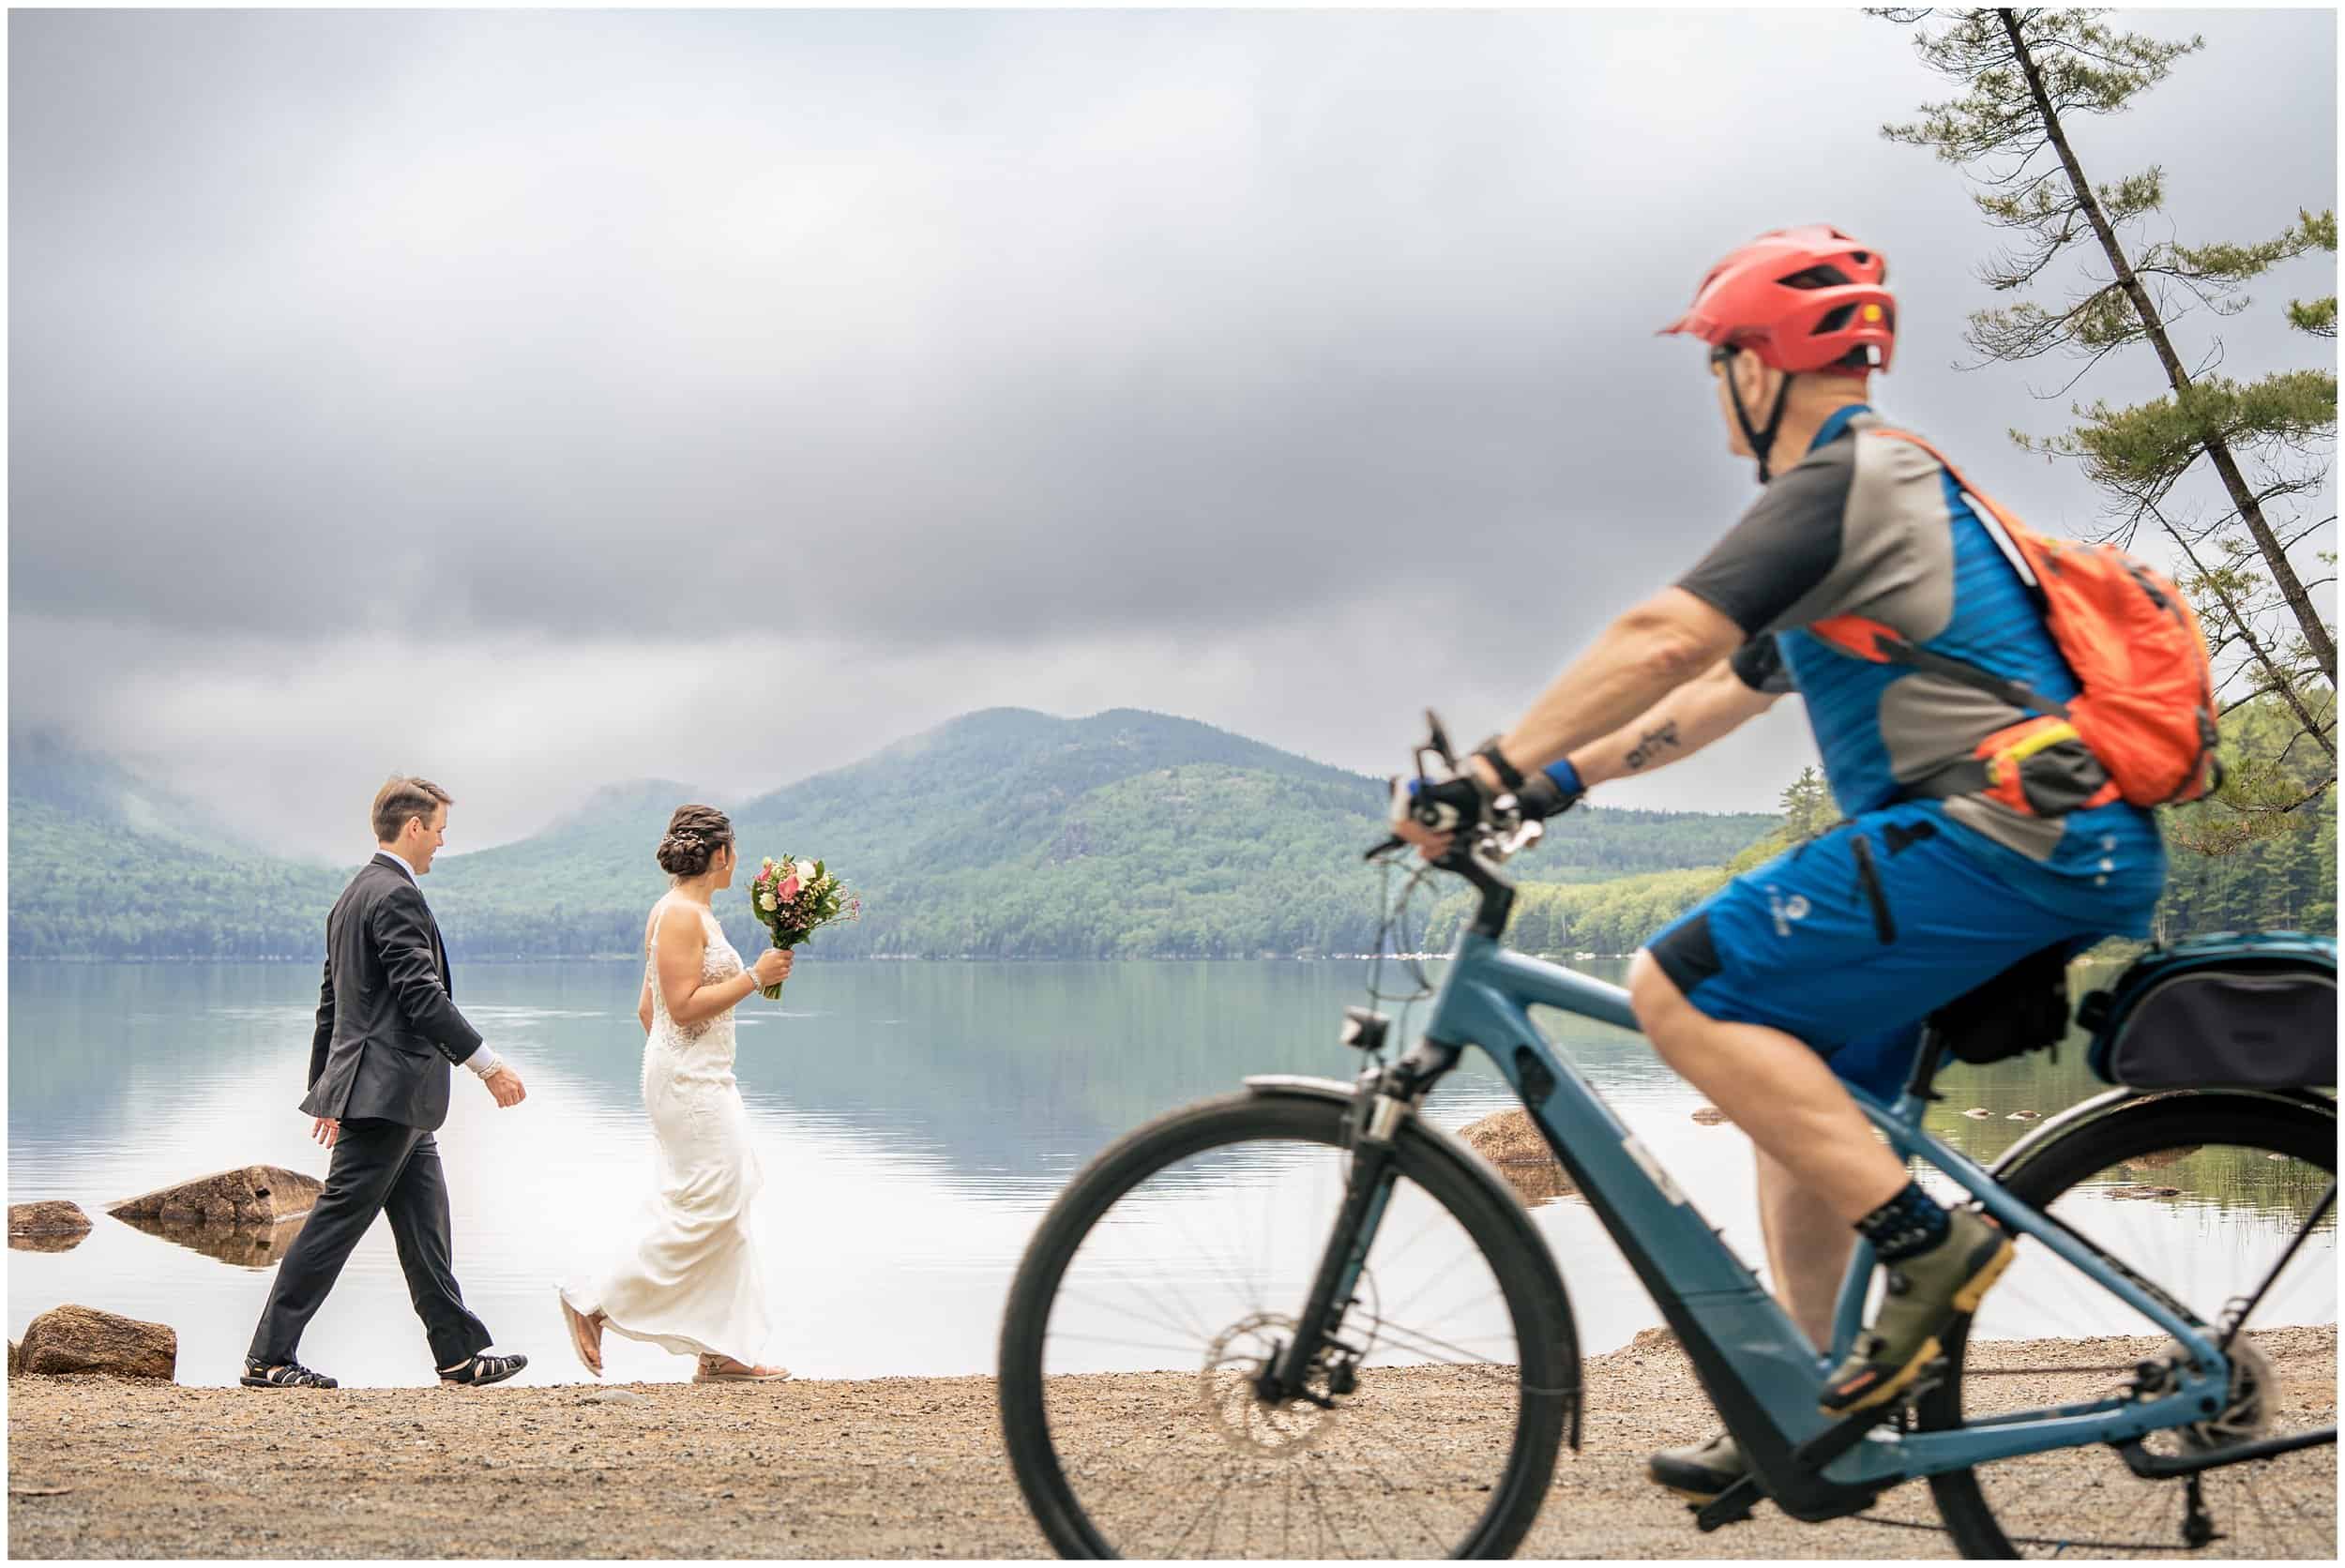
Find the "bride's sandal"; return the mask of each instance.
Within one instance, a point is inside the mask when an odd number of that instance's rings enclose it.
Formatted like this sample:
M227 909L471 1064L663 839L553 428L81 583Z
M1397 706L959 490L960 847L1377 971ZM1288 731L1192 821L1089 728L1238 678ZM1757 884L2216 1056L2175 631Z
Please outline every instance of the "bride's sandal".
M600 1352L600 1329L602 1315L598 1312L591 1318L579 1313L565 1297L558 1297L574 1350L582 1365L598 1379L604 1375Z
M791 1375L787 1368L763 1365L751 1366L730 1358L715 1358L704 1356L700 1358L692 1381L705 1383L734 1382L770 1382L787 1380Z

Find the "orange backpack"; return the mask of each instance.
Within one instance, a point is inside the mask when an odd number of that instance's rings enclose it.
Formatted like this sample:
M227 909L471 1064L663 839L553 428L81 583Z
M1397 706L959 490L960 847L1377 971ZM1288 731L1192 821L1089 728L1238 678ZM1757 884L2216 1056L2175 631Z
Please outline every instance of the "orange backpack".
M2141 807L2197 800L2220 783L2211 660L2188 601L2169 578L2112 545L2055 539L2034 533L1969 484L1944 455L1921 436L1878 426L1866 434L1913 443L1943 465L2043 609L2047 628L2081 689L2065 704L1962 661L1916 647L1890 627L1859 616L1837 616L1807 628L1842 652L1874 662L1901 663L1955 679L2036 716L1988 736L1975 749L1984 775L1983 793L2034 815L2019 774L2025 758L2063 740L2079 738L2110 776L2109 784L2075 808L2096 807L2118 797Z

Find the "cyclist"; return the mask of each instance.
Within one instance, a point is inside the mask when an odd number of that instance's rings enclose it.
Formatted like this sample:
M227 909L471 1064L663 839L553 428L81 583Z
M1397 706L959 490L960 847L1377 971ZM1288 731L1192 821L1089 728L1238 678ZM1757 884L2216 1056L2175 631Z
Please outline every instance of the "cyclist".
M1889 369L1896 322L1882 256L1835 229L1814 225L1767 234L1714 266L1684 316L1662 330L1704 340L1731 451L1756 460L1763 491L1743 517L1685 576L1616 619L1516 724L1421 795L1453 829L1510 791L1536 815L1567 808L1591 786L1679 761L1797 690L1844 822L1733 881L1647 942L1629 971L1631 1004L1657 1052L1749 1136L1757 1148L1760 1211L1775 1292L1819 1349L1828 1346L1835 1296L1858 1233L1889 1273L1883 1308L1825 1381L1825 1413L1852 1413L1894 1400L1919 1378L1953 1316L1972 1309L2011 1259L2011 1242L1973 1209L1948 1213L1874 1136L1842 1083L1891 1099L1911 1071L1926 1015L2048 948L2071 953L2108 934L2145 935L2165 875L2164 847L2149 812L2124 803L2082 743L1946 671L1853 656L1846 627L1884 626L1919 648L2066 701L2079 690L2025 582L1936 456L1890 433L1868 405L1869 374ZM1699 1501L1718 1496L1747 1469L1730 1436L1653 1455L1653 1479ZM1438 859L1449 839L1396 810L1395 831ZM2026 738L1989 766L2006 731Z

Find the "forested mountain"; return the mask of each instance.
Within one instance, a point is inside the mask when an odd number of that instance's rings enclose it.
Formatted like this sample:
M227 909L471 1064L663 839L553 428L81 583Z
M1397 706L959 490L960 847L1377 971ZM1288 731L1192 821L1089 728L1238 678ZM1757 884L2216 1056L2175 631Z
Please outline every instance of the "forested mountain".
M10 955L95 957L273 957L315 955L323 950L323 917L349 873L272 856L217 826L226 813L157 792L107 760L73 750L52 737L36 734L10 737L8 870Z
M1365 952L1376 939L1377 877L1359 853L1383 835L1384 784L1192 721L1126 709L1073 720L1004 708L967 715L855 763L742 802L727 801L746 856L822 857L865 897L866 919L819 935L815 951L836 957L1240 957ZM24 957L310 957L321 951L323 916L350 872L272 857L211 826L209 813L145 787L118 767L42 740L11 741L9 953ZM678 782L644 780L606 788L567 817L523 841L440 860L426 888L459 958L582 957L639 952L643 914L666 885L652 852L673 806L709 793ZM1739 869L1827 825L1838 812L1812 774L1784 791L1780 813L1726 815L1582 808L1551 822L1548 839L1511 868L1524 884L1510 939L1527 951L1625 953ZM2336 929L2336 810L2333 792L2239 838L2217 802L2168 815L2172 877L2158 916L2160 936L2253 927ZM2232 754L2255 757L2280 730L2251 705L2225 721ZM719 897L719 918L745 953L764 941L740 890ZM1432 947L1448 946L1466 900L1451 893L1412 932ZM2228 852L2202 854L2188 846L2218 839Z
M838 956L1219 957L1362 951L1374 937L1374 879L1359 853L1383 835L1384 784L1192 721L1126 709L1071 720L1009 708L968 715L852 765L729 807L745 856L822 857L865 897L865 920L820 934L818 949ZM651 859L667 811L654 792L635 813L611 812L452 863L431 890L445 924L475 954L634 952L644 912L665 883ZM1596 881L1640 871L1716 864L1771 824L1764 817L1590 810L1565 820L1536 872L1553 880ZM742 894L719 897L719 912L737 946L763 940Z
M1358 857L1382 834L1383 783L1188 720L1123 709L1071 721L1018 709L970 714L860 761L740 804L727 800L746 856L822 856L865 897L867 919L819 936L819 950L836 956L1207 957L1361 951L1374 936L1375 876ZM269 957L318 952L324 912L348 874L272 859L195 833L168 840L134 827L118 807L132 782L96 759L60 759L47 771L20 768L10 792L11 953L23 956ZM673 805L708 794L683 784L645 781L607 789L564 821L521 842L439 861L426 887L456 956L466 957L587 956L638 951L643 913L666 884L651 855ZM1520 869L1528 880L1581 883L1720 864L1773 824L1773 817L1591 809L1570 814ZM741 894L719 897L719 911L737 945L761 938Z

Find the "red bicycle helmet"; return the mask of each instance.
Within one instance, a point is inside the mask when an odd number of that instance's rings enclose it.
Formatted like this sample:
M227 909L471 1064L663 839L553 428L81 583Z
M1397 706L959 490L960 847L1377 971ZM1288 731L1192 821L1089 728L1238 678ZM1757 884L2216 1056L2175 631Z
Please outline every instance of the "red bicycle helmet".
M1880 254L1828 225L1810 225L1768 233L1720 260L1704 279L1688 311L1660 332L1693 335L1716 348L1748 350L1764 364L1789 374L1843 366L1888 370L1895 337L1895 299L1884 286L1886 265Z

